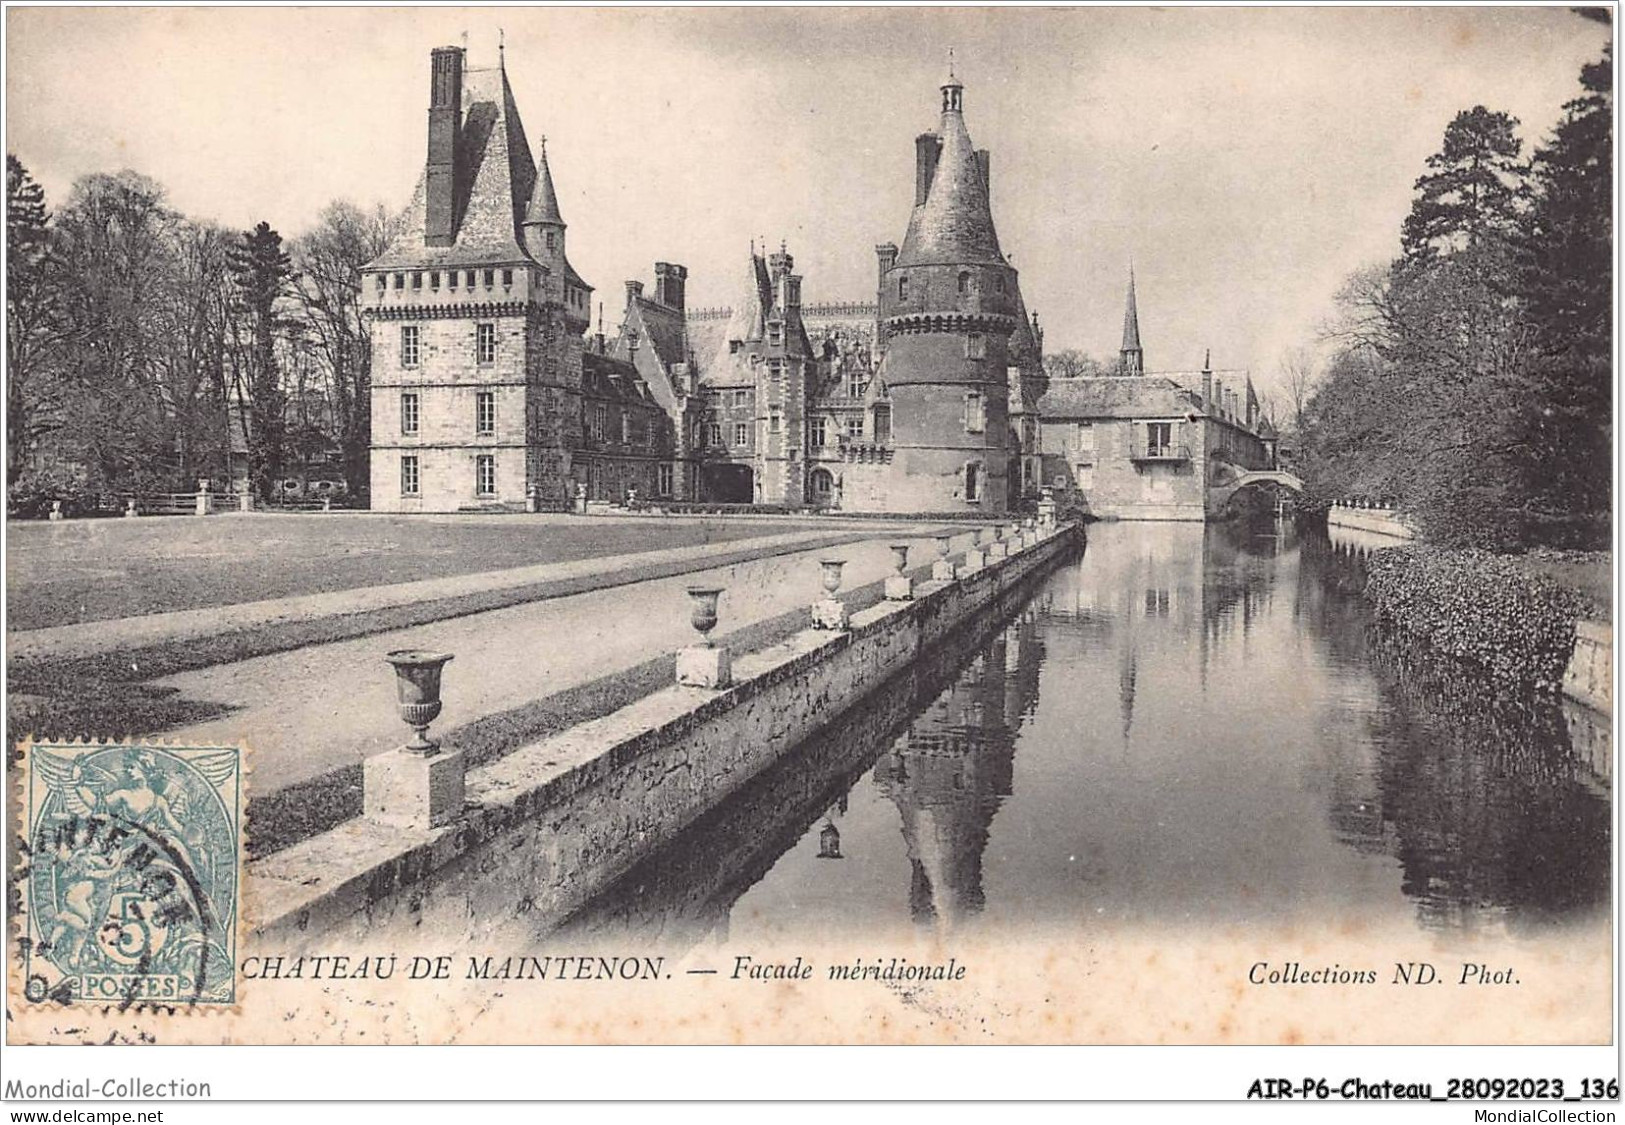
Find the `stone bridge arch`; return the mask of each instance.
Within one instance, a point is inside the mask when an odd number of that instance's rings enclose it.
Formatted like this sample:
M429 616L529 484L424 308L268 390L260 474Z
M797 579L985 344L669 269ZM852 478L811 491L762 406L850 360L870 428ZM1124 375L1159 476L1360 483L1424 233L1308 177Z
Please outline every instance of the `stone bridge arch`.
M1285 470L1247 470L1224 484L1213 486L1210 490L1210 502L1216 507L1221 506L1244 488L1265 484L1276 484L1300 495L1305 494L1305 486L1301 478Z

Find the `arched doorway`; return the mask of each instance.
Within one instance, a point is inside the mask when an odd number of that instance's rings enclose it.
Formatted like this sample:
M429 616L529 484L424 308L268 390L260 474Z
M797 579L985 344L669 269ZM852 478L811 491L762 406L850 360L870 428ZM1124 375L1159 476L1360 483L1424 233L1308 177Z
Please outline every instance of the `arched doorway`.
M809 479L809 500L815 507L828 507L834 502L835 484L833 476L827 469L819 468L812 472Z

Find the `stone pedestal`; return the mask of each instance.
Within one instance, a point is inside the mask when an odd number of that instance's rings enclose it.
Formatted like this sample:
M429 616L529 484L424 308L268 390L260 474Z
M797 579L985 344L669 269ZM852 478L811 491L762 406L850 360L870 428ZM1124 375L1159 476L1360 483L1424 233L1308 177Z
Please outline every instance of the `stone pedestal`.
M990 544L987 550L987 557L990 559L1002 559L1007 557L1009 552L1009 540L999 540Z
M246 513L253 511L252 500L252 492L244 490L238 497L239 511Z
M725 688L731 684L731 661L728 649L724 646L692 646L679 651L676 664L676 680L679 685L717 689Z
M885 581L885 599L895 601L910 600L912 596L912 580L905 575L893 575L887 577Z
M972 548L966 551L963 560L956 573L956 577L963 578L974 574L985 568L985 556L983 550L976 548Z
M205 491L196 494L195 507L195 515L202 516L210 514L211 506L211 494Z
M62 521L65 517L62 508L62 501L53 501L51 510L48 515L48 519L52 521Z
M412 829L429 829L450 823L461 814L464 804L466 762L462 751L442 751L426 756L399 749L364 759L364 812L368 818L384 823Z
M814 628L832 630L843 630L848 628L849 616L846 606L839 599L827 598L813 603L811 607L811 615Z
M956 573L954 564L947 558L937 560L932 566L932 581L952 581L955 577Z

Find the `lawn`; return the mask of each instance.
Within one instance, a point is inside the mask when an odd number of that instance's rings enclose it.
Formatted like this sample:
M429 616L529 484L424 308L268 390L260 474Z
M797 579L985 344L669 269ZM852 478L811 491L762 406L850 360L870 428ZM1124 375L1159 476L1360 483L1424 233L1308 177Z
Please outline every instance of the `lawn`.
M432 517L338 514L272 515L8 522L6 551L8 628L19 630L245 602L774 535L820 525L790 520L691 519L637 520L566 516Z

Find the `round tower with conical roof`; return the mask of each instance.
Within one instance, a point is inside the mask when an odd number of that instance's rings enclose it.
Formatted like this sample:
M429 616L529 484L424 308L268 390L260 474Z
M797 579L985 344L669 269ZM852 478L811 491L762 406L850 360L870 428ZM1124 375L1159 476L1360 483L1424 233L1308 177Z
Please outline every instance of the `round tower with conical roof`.
M939 129L916 140L916 200L901 250L882 247L878 301L886 379L892 398L893 464L879 507L900 511L1005 511L1008 501L1008 464L1013 455L1008 417L1007 380L1010 340L1019 320L1016 272L1002 254L991 213L989 154L973 147L964 119L964 87L951 69L943 85Z

